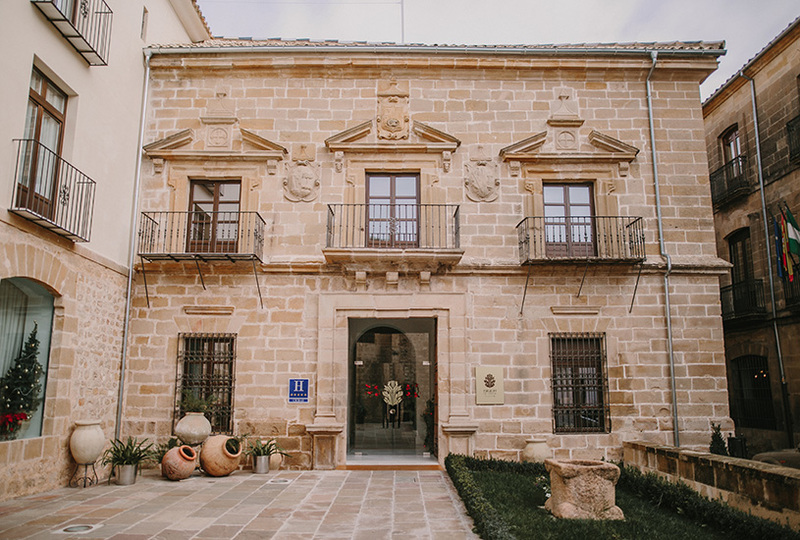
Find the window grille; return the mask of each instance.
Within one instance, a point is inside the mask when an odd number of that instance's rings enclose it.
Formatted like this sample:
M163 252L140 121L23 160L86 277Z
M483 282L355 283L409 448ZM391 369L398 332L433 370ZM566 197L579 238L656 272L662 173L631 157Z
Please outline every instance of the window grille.
M176 380L176 419L181 417L185 412L181 403L182 397L188 395L211 403L206 414L211 424L213 433L232 433L235 351L236 334L208 334L193 333L179 335L179 351Z
M738 427L743 427L767 429L775 429L776 425L767 359L761 356L749 355L736 358L732 361L733 389L731 403L732 415Z
M608 389L604 334L582 333L559 333L550 335L552 375L554 433L585 432L610 432L609 410L607 401Z

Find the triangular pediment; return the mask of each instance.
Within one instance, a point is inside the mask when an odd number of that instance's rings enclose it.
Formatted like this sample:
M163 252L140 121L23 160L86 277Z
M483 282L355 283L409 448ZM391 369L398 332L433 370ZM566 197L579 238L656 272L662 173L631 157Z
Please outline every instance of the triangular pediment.
M327 148L334 152L364 152L381 153L385 152L398 153L426 153L453 152L460 146L461 141L449 134L418 121L412 121L409 137L405 139L382 139L378 137L375 121L371 120L335 134L324 141Z
M635 159L639 151L637 148L598 131L593 130L583 137L573 132L574 141L567 139L567 143L555 140L560 134L553 134L553 129L537 134L501 149L500 156L503 161L532 162L550 161L575 163L580 162L592 162L629 163Z
M164 151L169 151L178 149L191 144L194 139L192 129L186 129L143 146L144 151L149 155L154 155Z
M204 131L200 130L201 138L196 137L193 129L186 129L145 145L143 148L148 158L166 160L212 159L239 159L260 161L267 160L275 161L283 160L288 153L287 149L281 145L263 137L252 131L239 127L225 127L223 133L229 142L215 145L211 142L218 142L209 137L207 132L205 138L201 137ZM236 145L232 145L232 139L239 141Z

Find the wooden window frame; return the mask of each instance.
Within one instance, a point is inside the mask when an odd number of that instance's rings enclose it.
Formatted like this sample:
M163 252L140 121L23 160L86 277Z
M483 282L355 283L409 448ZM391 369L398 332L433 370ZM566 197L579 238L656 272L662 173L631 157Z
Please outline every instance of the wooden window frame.
M237 253L240 224L241 204L241 181L237 179L216 180L212 179L191 179L189 189L189 210L187 230L187 253ZM203 183L214 185L214 191L211 215L194 208L195 202L194 198L195 186ZM230 212L219 212L220 198L219 188L224 185L238 185L239 193L236 203L238 210ZM235 227L233 239L222 239L217 238L220 227ZM221 201L225 203L232 203L235 201ZM231 217L227 214L236 214ZM204 203L209 201L198 201Z
M543 210L545 222L545 250L548 258L582 258L595 256L597 252L595 238L596 223L594 218L596 214L593 183L587 182L544 182L542 186L543 194ZM570 188L584 187L588 190L589 200L589 216L571 216L571 209L586 205L576 203L572 204L570 200ZM562 189L563 195L563 204L547 203L544 193L547 189L556 187ZM564 217L547 216L547 208L557 206L564 208ZM575 241L576 234L587 241ZM564 241L553 241L555 237L564 239Z
M418 171L407 171L385 172L366 172L365 193L367 208L365 214L366 240L368 248L414 248L419 246L420 228L420 198L421 176ZM378 197L373 197L371 193L372 178L388 177L390 190L387 203L377 203L371 202ZM396 180L401 177L415 177L415 197L398 197L396 191ZM375 223L388 223L388 239L384 240L371 238L371 232ZM385 206L388 215L382 215L374 216L375 210ZM398 231L398 223L403 231ZM379 197L385 199L388 197Z

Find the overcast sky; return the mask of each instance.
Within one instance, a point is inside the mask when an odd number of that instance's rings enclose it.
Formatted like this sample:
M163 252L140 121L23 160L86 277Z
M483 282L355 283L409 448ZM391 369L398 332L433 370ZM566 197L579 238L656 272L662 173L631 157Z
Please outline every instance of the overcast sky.
M800 1L796 0L197 0L214 36L293 39L297 38L463 45L577 43L649 41L726 41L727 55L721 58L720 67L701 87L702 98L709 95L800 15Z

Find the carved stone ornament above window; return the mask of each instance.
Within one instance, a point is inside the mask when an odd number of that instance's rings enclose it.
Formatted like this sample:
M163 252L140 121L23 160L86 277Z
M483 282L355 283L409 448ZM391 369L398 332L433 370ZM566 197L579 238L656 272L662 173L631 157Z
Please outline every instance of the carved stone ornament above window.
M387 81L378 81L378 115L376 119L379 139L395 140L408 139L409 135L409 81L399 82L393 78Z
M221 148L214 145L208 138L197 140L193 129L186 129L143 146L146 156L152 160L157 174L162 172L164 161L218 160L223 161L254 161L267 162L267 170L270 175L277 174L277 163L284 160L288 152L286 148L240 126L236 127L231 126L231 138L235 144L231 147ZM212 123L209 127L219 126Z
M449 134L417 121L410 121L410 130L408 138L404 140L391 140L381 139L378 135L377 120L370 120L332 136L325 140L325 145L334 155L336 172L341 172L344 168L344 158L347 153L372 154L388 153L397 154L442 153L442 167L445 173L451 169L452 154L461 144L460 140Z
M593 130L583 137L576 129L576 139L574 144L559 140L558 136L561 132L558 127L552 127L547 131L542 132L501 149L500 154L501 160L509 163L513 174L518 163L547 163L556 164L575 163L579 164L598 163L618 164L619 176L627 176L630 162L634 160L639 152L638 149L601 132Z

